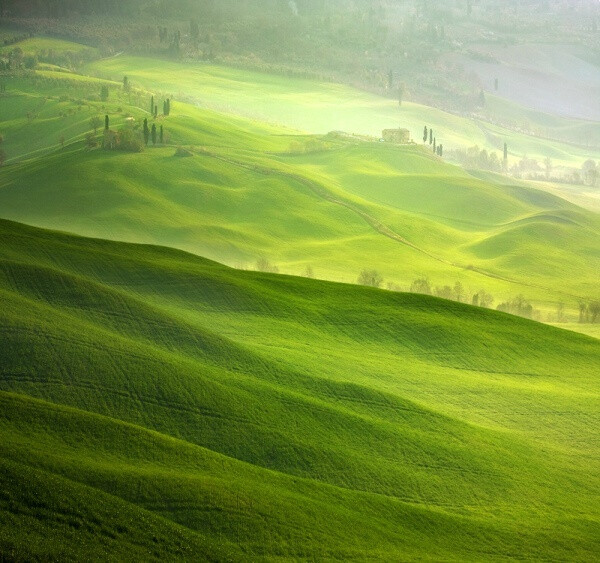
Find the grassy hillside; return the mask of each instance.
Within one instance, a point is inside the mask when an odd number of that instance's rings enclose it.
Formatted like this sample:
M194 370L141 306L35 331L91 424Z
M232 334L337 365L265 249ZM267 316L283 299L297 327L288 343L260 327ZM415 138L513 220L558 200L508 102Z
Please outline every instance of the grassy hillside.
M2 221L0 225L0 327L4 349L0 359L0 491L0 548L25 560L44 553L55 557L102 558L118 553L120 557L246 559L250 558L475 559L511 558L592 560L600 553L598 416L600 344L593 339L502 314L431 298L296 278L237 271L174 250L79 238Z
M420 143L424 125L434 129L438 141L448 150L478 145L491 151L502 152L504 142L508 142L511 159L521 159L524 155L541 160L548 156L557 164L579 167L587 158L598 158L597 152L516 132L484 121L457 116L423 105L407 102L399 106L397 100L386 98L341 85L267 74L207 64L189 64L123 55L87 64L84 73L119 80L125 75L150 91L170 93L180 99L191 101L205 107L284 125L313 133L325 133L335 130L379 136L383 129L401 126L410 130L414 139ZM514 123L521 129L530 128L550 138L559 138L566 129L573 133L573 137L597 144L597 125L591 122L553 118L549 116L532 115L530 110L492 98L490 110L495 121Z
M495 295L496 303L521 293L551 314L560 300L573 312L579 300L596 298L598 265L597 244L600 222L597 215L527 186L502 185L491 179L479 179L417 147L398 147L335 136L317 138L292 135L290 131L176 102L170 117L158 119L170 138L171 146L152 147L142 154L112 153L98 149L90 151L73 144L49 157L8 166L0 179L0 202L4 218L106 238L169 245L237 266L253 267L259 257L266 257L286 273L300 274L310 265L317 277L353 282L364 267L378 268L386 280L406 288L417 278L428 277L434 287L461 282L471 294L483 288ZM176 158L174 144L195 146L193 158ZM110 117L117 128L127 112L118 113L118 100L111 100ZM94 111L82 111L84 125ZM133 113L143 117L143 110L134 108Z
M536 304L544 321L554 319L558 302L564 302L571 320L576 319L578 302L597 298L599 216L520 183L490 174L467 173L416 147L396 147L344 135L306 136L286 128L197 107L179 100L197 100L195 93L230 101L225 110L241 114L244 107L267 108L273 116L299 115L304 119L331 118L333 105L372 124L374 116L338 102L350 91L341 87L211 66L190 66L145 59L117 57L95 63L96 67L140 63L130 74L131 92L123 91L121 75L112 74L113 81L88 77L47 65L41 70L3 79L8 89L0 105L0 128L9 165L0 178L0 216L43 226L113 239L169 245L237 266L252 267L263 256L287 273L301 274L309 265L318 277L353 283L363 267L376 268L393 287L409 288L414 279L428 277L433 288L463 283L466 300L482 289L492 293L496 304L522 294ZM124 127L129 118L138 135L142 119L149 116L150 93L140 87L143 83L154 90L159 107L166 96L176 93L172 114L155 122L165 128L166 145L135 155L82 150L93 119L109 115L112 130ZM463 140L481 130L469 121L438 112L436 120ZM555 192L593 210L594 194L567 193L563 190ZM174 158L175 145L195 147L192 159ZM155 91L181 80L178 90ZM109 87L109 99L100 100L100 87ZM301 96L305 108L299 113L293 108ZM367 94L352 93L362 105ZM52 157L12 164L52 153ZM265 102L268 89L278 93ZM535 185L551 192L553 186ZM340 90L337 101L331 89Z

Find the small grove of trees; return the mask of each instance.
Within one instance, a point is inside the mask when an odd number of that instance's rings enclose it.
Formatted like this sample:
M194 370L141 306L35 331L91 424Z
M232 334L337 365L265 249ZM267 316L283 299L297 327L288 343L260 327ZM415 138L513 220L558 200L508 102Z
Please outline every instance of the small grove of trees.
M426 144L429 139L429 143L432 147L433 152L440 157L444 156L443 155L443 145L437 141L437 137L434 136L433 129L426 126L424 126L423 137L423 143Z
M382 286L383 280L382 275L376 270L363 269L360 273L357 282L360 286L361 285L378 288Z
M103 148L107 150L111 150L129 152L142 152L144 149L144 144L137 131L127 127L117 131L115 131L108 129L104 131Z
M600 177L600 168L594 160L588 159L583 163L581 171L584 184L591 186L596 186Z
M254 268L258 271L268 273L279 273L279 268L275 265L271 263L268 259L264 257L260 257L257 261Z
M496 309L500 311L527 318L536 320L540 320L541 316L540 312L534 308L530 302L525 299L522 295L520 295L506 302L499 304Z
M600 301L594 301L588 305L583 302L579 304L579 323L590 323L594 324L600 322Z

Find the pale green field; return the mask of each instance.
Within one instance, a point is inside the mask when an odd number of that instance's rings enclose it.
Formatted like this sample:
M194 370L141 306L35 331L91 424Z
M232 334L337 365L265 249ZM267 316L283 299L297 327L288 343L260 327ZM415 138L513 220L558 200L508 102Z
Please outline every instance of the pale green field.
M421 143L424 124L433 128L439 141L448 150L475 145L501 153L504 141L508 143L511 160L519 159L525 155L543 160L547 155L557 164L579 167L586 159L600 157L596 152L509 131L487 123L455 116L433 108L407 102L400 107L396 101L388 99L341 85L265 74L205 64L188 64L126 56L122 56L91 63L84 72L118 80L124 75L148 89L172 94L178 99L187 99L202 106L288 126L313 133L325 133L334 130L379 136L384 128L404 127L410 130L415 141ZM577 121L563 120L553 124L549 119L546 123L546 129L566 127L568 123L583 129L588 126ZM509 117L521 112L525 120L531 115L529 111L512 104L497 104L499 108L510 107Z
M88 51L95 54L97 49L81 44L48 37L32 37L24 40L12 45L0 46L0 54L4 54L9 52L18 47L23 51L24 55L38 55L42 52L52 51L56 54L73 53L78 53L84 51Z

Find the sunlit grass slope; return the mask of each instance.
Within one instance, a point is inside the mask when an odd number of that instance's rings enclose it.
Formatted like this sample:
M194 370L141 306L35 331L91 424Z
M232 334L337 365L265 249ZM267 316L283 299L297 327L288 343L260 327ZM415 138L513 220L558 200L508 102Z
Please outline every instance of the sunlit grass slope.
M113 83L49 69L36 74L7 79L7 92L0 105L0 127L10 164L0 176L0 216L52 228L112 239L169 245L237 266L253 267L259 257L265 257L287 273L300 274L310 265L318 277L353 282L364 267L377 268L387 281L407 289L413 280L428 276L434 288L461 281L470 295L482 289L492 293L496 304L521 293L543 310L543 319L554 314L558 302L564 302L574 320L579 300L597 299L599 216L528 186L489 174L475 176L448 164L420 147L401 147L338 136L312 137L278 126L203 109L176 100L169 118L159 117L156 124L164 127L168 146L148 149L144 154L120 154L83 150L83 138L91 131L90 117L109 115L112 129L121 128L130 115L139 127L147 112L150 93L136 89L127 94L117 77ZM196 148L192 158L174 158L176 144ZM100 86L110 86L109 101L99 101ZM18 160L35 157L53 151L53 156L14 164Z
M15 557L193 559L299 558L476 560L505 558L591 560L600 554L600 452L598 448L600 343L593 339L498 313L425 297L296 278L237 271L175 250L80 238L2 221L0 225L0 325L2 344L0 359L0 548Z
M593 299L597 288L599 216L537 190L478 179L456 167L447 164L418 147L403 147L325 137L322 150L303 155L288 152L292 143L304 143L306 139L275 128L177 103L170 118L158 120L171 137L171 142L199 147L191 158L176 158L174 146L150 148L141 155L82 150L75 145L48 157L7 166L0 179L1 216L42 226L113 239L168 245L235 265L253 266L259 257L265 257L288 273L301 274L309 264L318 277L353 282L363 267L377 267L387 280L408 287L415 278L429 277L433 285L453 284L458 279L473 293L484 287L500 300L521 293L551 309L559 299L574 309L579 299ZM399 235L395 238L386 235L377 223Z
M397 101L337 84L268 74L207 64L188 64L125 55L99 61L86 66L85 73L118 80L126 75L149 90L167 92L210 108L286 125L313 133L325 133L335 130L380 136L382 129L400 126L410 129L415 140L421 141L424 124L434 128L438 141L448 149L478 145L489 150L502 152L504 142L508 142L511 158L534 157L540 160L550 156L555 162L579 167L586 158L598 158L594 151L519 133L483 121L457 116L426 106L405 101L400 108ZM598 129L594 123L535 114L528 110L492 97L490 110L496 120L517 121L520 127L530 127L551 138L558 138L564 130L579 131L577 138L598 141L592 132Z

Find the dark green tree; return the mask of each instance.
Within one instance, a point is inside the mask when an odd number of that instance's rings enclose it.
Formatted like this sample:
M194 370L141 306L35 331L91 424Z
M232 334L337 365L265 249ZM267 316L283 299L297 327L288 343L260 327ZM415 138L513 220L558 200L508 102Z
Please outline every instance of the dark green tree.
M145 145L148 145L149 140L150 136L150 130L148 126L148 122L147 118L145 118L143 124L143 134Z
M151 137L153 145L156 145L157 141L157 131L156 124L153 124L152 126L151 133Z
M154 96L152 94L151 99L150 110L150 114L153 115L154 113L155 104L154 100Z
M406 88L404 83L399 83L397 92L399 104L401 106L405 96Z
M433 142L433 131L431 128L429 131L429 144L431 145Z
M160 127L159 140L160 138L160 144L164 144L164 130L162 124Z
M108 131L109 129L109 118L108 114L106 115L105 116L105 131Z
M155 119L157 118L158 114L158 105L155 105L153 114Z
M428 130L427 126L424 127L423 142L425 143L427 142L428 136Z
M483 90L481 90L479 96L478 103L480 107L485 107L486 103L486 101L485 94Z
M436 153L437 153L436 138L434 138L433 141L433 152Z

